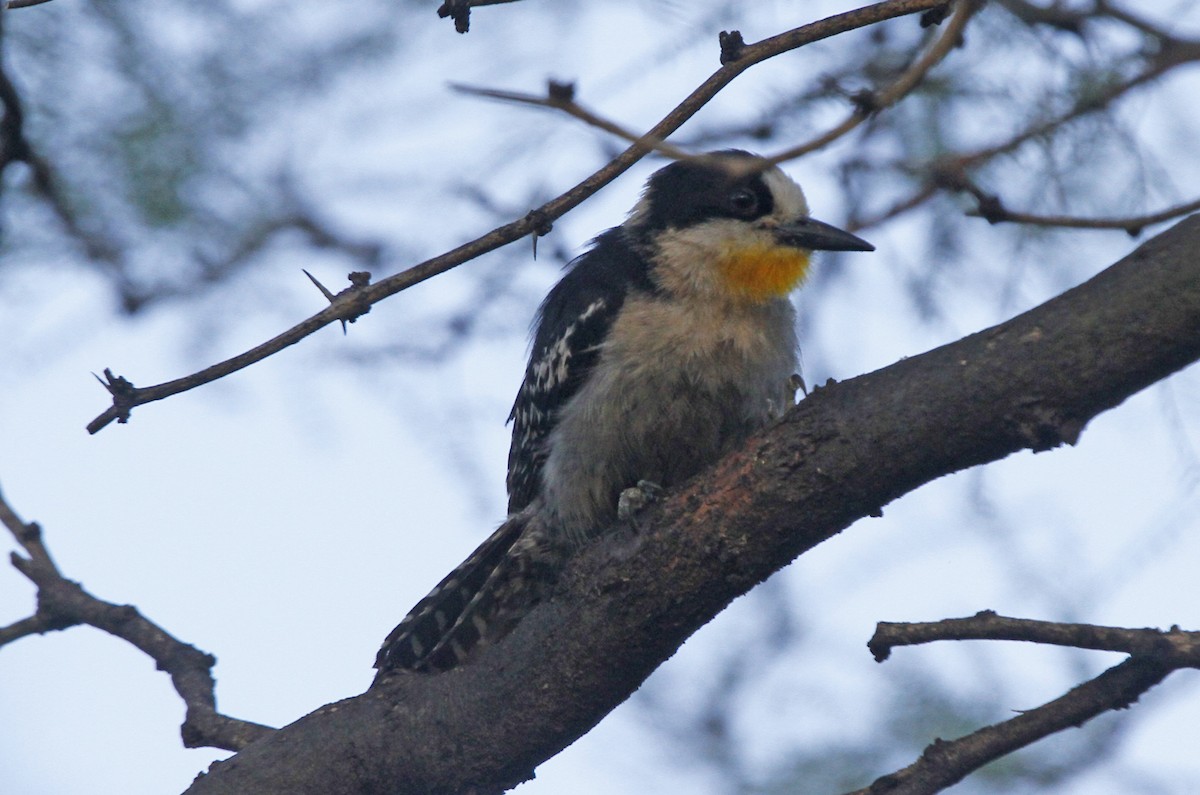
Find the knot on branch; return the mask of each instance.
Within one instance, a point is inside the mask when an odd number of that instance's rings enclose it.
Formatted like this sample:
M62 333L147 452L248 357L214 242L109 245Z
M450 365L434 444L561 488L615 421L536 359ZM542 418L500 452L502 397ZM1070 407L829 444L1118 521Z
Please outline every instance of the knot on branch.
M360 317L370 311L371 303L365 292L365 288L369 286L371 274L365 271L355 271L347 275L351 285L335 295L308 271L302 269L303 272L333 306L343 302L345 306L337 316L345 334L347 327L347 323L353 323Z
M536 209L529 212L525 219L530 226L534 238L547 236L553 229L553 222L547 213L540 209Z
M575 98L575 83L568 81L561 81L550 79L547 85L547 99L550 103L558 105L565 105L573 103Z
M869 89L865 89L852 93L849 98L858 113L864 116L870 116L882 109L883 105L877 92Z
M919 23L922 28L934 27L940 25L950 14L953 4L952 2L948 2L940 6L929 10L923 13L919 19Z
M740 31L733 30L719 32L720 62L722 66L735 62L742 57L746 44Z
M454 22L456 31L462 35L469 31L471 0L445 0L437 11L439 18L445 18L450 17Z
M1078 441L1084 427L1084 422L1076 418L1064 415L1060 408L1046 405L1038 398L1029 400L1008 419L1014 424L1017 434L1024 444L1034 452L1041 452L1055 448L1065 443L1074 446Z
M993 225L1000 223L1008 219L1009 215L1007 210L998 196L994 194L988 194L981 191L972 191L977 201L977 214Z
M104 378L93 374L109 393L113 401L112 412L117 422L123 424L128 422L132 407L136 405L135 398L136 388L133 383L124 377L114 375L110 368L105 368L103 372Z

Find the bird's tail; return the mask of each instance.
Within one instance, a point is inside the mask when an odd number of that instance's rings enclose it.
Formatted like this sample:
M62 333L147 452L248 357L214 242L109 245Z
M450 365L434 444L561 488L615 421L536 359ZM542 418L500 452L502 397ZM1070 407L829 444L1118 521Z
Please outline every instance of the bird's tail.
M481 646L501 640L545 594L561 564L561 556L547 543L533 511L525 511L511 516L461 564L411 609L409 613L387 637L376 658L377 678L399 669L428 672L444 671L463 663Z

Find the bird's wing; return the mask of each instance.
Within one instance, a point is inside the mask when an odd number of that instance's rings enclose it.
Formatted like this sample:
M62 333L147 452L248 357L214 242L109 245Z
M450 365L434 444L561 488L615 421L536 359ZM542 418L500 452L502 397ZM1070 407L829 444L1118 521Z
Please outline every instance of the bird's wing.
M600 358L604 341L627 295L637 291L653 292L646 259L625 242L623 230L616 228L597 238L596 245L573 263L571 270L548 295L540 308L529 364L509 418L514 424L508 463L509 515L524 510L538 493L542 469L548 453L544 444L556 425L560 409L574 396Z

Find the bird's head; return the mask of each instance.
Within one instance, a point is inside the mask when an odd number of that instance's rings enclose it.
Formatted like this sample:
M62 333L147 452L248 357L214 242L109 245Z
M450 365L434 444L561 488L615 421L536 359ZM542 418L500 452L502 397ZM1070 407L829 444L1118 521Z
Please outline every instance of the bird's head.
M872 251L875 247L852 234L810 217L805 197L799 186L777 167L750 153L728 150L670 164L653 174L626 224L635 240L646 246L654 263L653 276L660 287L673 293L723 297L738 301L761 302L784 296L801 284L808 270L810 254L813 250Z

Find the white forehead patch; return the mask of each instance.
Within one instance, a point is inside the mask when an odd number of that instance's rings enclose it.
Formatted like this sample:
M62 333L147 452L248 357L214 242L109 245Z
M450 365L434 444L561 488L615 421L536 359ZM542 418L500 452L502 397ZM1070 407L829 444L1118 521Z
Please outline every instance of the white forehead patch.
M765 184L770 191L774 200L775 206L771 216L782 221L791 220L809 215L809 211L806 199L799 185L778 168L773 166L763 172L762 177Z

